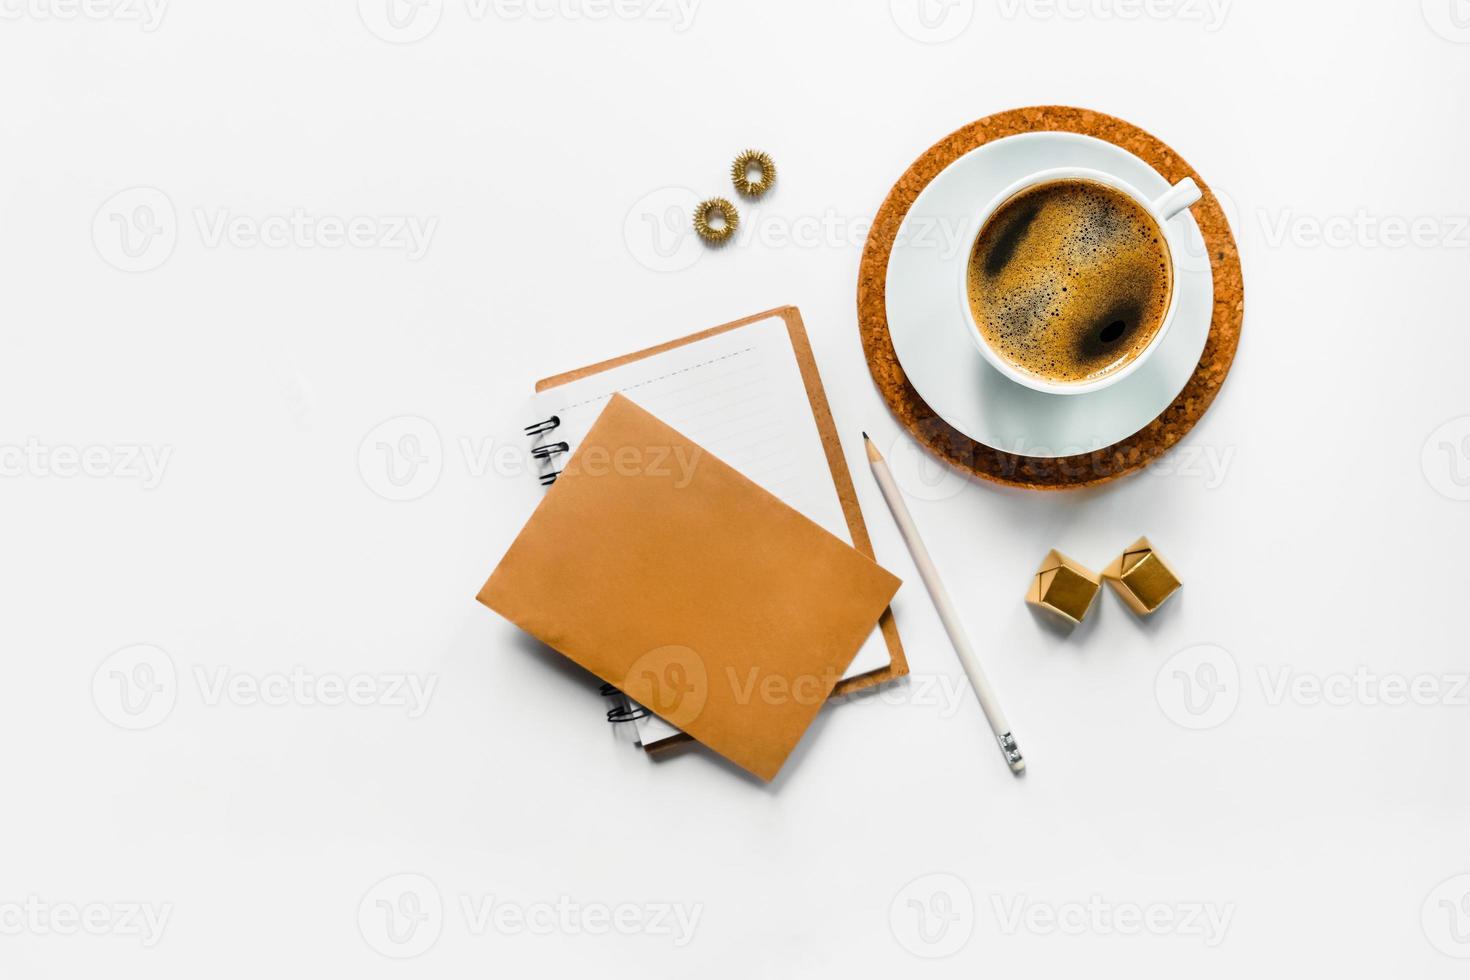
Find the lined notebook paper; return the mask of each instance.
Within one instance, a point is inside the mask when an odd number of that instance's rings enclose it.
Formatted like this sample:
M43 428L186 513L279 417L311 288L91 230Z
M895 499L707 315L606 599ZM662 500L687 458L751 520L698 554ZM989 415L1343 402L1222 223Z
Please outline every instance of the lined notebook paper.
M528 420L558 417L558 428L538 438L538 442L565 442L574 450L614 393L621 393L843 541L853 543L785 322L773 316L555 387L536 395L530 403ZM891 657L880 630L873 630L843 676L852 677L888 666ZM640 742L647 746L678 733L676 729L653 715L638 721ZM544 472L551 473L567 458L562 454L547 461Z

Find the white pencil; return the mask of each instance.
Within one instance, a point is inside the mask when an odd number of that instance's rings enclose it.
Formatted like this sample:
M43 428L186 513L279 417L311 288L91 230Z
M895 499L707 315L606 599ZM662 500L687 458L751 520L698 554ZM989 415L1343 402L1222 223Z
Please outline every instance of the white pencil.
M874 476L887 502L982 708L1013 773L1021 774L1026 765L1005 716L963 629L946 589L889 469L884 459L865 431L865 446Z

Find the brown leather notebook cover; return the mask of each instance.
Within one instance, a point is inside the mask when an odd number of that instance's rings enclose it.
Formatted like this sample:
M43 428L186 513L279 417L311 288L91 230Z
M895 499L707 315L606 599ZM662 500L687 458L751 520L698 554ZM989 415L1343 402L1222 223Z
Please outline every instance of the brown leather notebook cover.
M675 340L540 380L534 386L538 393L629 363L775 316L783 320L788 332L853 545L866 556L876 559L849 470L846 463L809 340L797 306L785 306L756 314ZM889 666L840 681L833 692L834 696L847 695L906 675L910 672L892 609L888 607L880 618L879 624L890 658ZM669 739L659 744L660 748L677 744L680 739Z
M854 548L621 395L614 395L483 588L479 600L707 746L766 781L775 777L897 590L900 581Z

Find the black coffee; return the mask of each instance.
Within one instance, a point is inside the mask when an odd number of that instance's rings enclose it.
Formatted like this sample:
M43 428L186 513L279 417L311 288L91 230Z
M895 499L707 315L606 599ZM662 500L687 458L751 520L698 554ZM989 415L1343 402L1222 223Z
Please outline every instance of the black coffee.
M968 298L983 337L1004 358L1022 370L1049 382L1072 383L1099 379L1126 364L1146 348L1162 326L1172 294L1172 266L1161 229L1145 209L1129 196L1102 183L1071 177L1028 188L1005 202L985 223L972 250L968 270Z

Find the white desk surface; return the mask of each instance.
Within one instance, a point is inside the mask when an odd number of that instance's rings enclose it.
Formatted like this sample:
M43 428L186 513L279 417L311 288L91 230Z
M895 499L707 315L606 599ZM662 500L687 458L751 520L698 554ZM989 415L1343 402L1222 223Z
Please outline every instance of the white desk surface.
M0 811L0 970L16 977L249 975L348 971L357 976L1235 976L1258 969L1351 976L1460 977L1470 952L1470 727L1463 562L1470 542L1470 334L1465 328L1470 17L1464 3L933 0L812 5L721 0L394 0L249 3L19 0L0 6L0 269L0 438L6 802ZM883 562L907 579L897 611L915 677L884 697L826 709L775 786L765 788L700 751L653 764L604 725L595 688L472 600L536 493L519 473L518 406L535 378L789 302L801 306ZM908 163L943 134L992 111L1040 102L1088 105L1134 121L1178 149L1228 202L1243 257L1249 312L1233 376L1201 425L1157 470L1092 493L1005 492L926 469L867 377L853 303L865 224ZM1022 781L1007 773L900 543L861 458L864 426L889 454L1013 721L1031 768ZM1020 601L1029 573L1052 545L1098 567L1144 532L1181 571L1186 591L1155 622L1140 623L1109 594L1070 638L1040 626ZM749 144L773 153L781 181L738 245L712 255L658 225L685 195L727 193L729 160Z

